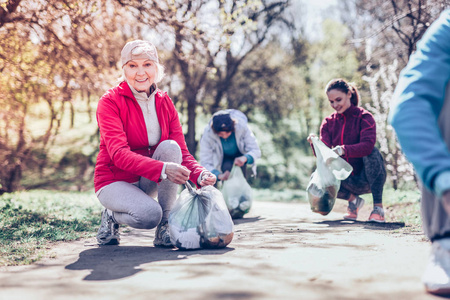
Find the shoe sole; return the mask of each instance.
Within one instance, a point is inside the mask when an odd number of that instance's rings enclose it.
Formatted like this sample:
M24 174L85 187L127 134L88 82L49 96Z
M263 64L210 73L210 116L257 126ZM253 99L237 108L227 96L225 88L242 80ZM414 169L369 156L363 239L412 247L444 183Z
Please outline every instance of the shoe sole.
M426 292L427 292L434 295L443 296L450 296L450 288L431 289L428 289L426 286L425 288Z
M365 201L363 198L360 204L357 209L357 214L358 214L360 209L364 206L365 202ZM357 217L355 218L351 218L343 216L344 219L346 220L357 221Z
M381 220L369 219L368 222L383 223L385 223L385 220Z
M169 245L165 244L158 244L154 243L155 248L156 247L165 248L173 248L176 247L172 244Z
M119 245L120 243L120 238L114 237L111 238L107 240L102 241L98 240L97 241L99 245Z

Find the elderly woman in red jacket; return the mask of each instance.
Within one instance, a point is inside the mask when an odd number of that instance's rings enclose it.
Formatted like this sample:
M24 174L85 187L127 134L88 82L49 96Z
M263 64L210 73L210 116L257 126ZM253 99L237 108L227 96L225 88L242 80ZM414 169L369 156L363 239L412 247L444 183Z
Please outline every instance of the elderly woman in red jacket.
M335 112L323 120L320 129L320 140L353 166L353 172L346 180L342 181L337 197L349 201L347 213L343 218L356 221L358 212L364 204L364 200L359 195L372 192L374 207L369 217L369 221L376 222L385 222L382 200L383 187L386 180L386 172L382 156L375 146L376 140L376 123L371 113L358 106L359 100L359 94L355 86L342 79L333 79L327 85L325 90L330 104ZM311 134L307 139L311 144L311 138L315 134Z
M216 184L216 177L200 165L188 151L176 108L167 94L158 89L156 85L164 75L164 68L159 63L156 47L148 41L134 40L126 44L121 53L121 62L125 80L105 93L99 101L97 111L97 120L100 131L100 147L96 162L94 183L97 197L105 208L102 214L101 224L97 236L98 243L105 245L118 244L120 240L119 233L119 224L125 224L134 228L149 229L157 227L153 245L172 247L168 230L168 216L177 195L178 185L190 180L200 186Z

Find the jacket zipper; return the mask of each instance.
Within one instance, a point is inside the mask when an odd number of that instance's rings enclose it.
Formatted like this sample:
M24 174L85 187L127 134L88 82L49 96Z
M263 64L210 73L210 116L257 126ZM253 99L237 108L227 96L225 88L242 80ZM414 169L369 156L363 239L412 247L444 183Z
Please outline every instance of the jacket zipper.
M341 133L341 145L344 145L344 132L346 123L346 119L345 115L342 115L342 116L344 120L344 122Z

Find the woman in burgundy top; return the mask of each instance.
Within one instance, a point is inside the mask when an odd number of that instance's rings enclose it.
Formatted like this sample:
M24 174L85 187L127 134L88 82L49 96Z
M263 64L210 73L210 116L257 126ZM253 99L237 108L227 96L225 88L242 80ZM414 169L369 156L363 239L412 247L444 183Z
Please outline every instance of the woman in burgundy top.
M320 129L320 140L353 166L353 172L346 180L342 181L337 197L349 201L347 212L344 219L356 220L358 212L364 204L364 200L359 195L372 192L374 208L368 221L385 222L382 200L383 187L386 180L386 172L381 154L375 146L376 140L376 123L371 113L358 106L360 96L356 87L342 79L333 79L327 85L325 90L330 104L335 111L323 120ZM311 134L307 139L311 144L311 138L315 134Z

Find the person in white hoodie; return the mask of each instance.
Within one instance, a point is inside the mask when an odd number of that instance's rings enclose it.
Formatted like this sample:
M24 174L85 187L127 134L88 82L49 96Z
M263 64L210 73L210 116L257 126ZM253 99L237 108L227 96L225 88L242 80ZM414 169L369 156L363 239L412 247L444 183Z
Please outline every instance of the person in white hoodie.
M253 173L256 173L255 161L261 157L261 152L259 146L255 137L248 125L248 120L244 113L238 110L232 109L217 111L212 117L205 129L200 142L200 164L213 174L220 180L224 181L228 179L232 168L234 164L242 168L245 176L247 165L253 165Z

